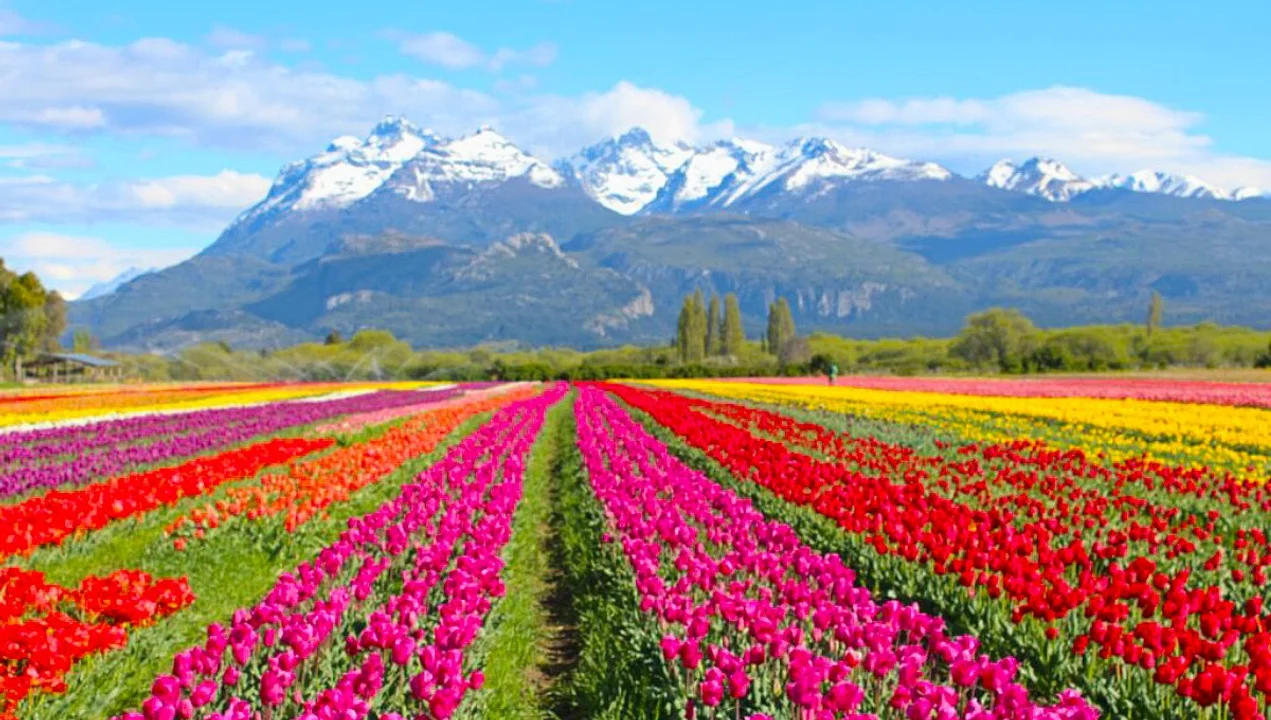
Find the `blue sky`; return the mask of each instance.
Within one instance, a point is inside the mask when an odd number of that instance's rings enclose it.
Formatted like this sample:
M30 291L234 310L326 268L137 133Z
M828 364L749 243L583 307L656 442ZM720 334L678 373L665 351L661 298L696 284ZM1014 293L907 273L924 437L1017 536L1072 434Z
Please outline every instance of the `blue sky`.
M35 2L0 0L0 254L12 266L34 268L71 295L133 264L168 264L210 243L229 220L262 196L281 164L316 152L337 134L363 135L381 114L397 113L451 135L488 122L534 153L554 158L640 123L657 137L700 142L732 134L774 141L815 133L898 155L940 162L969 175L1001 157L1055 156L1086 175L1154 168L1195 174L1222 187L1271 187L1271 56L1263 36L1271 20L1267 3L1121 2L762 2L539 0L390 3L253 2L179 3L144 0Z

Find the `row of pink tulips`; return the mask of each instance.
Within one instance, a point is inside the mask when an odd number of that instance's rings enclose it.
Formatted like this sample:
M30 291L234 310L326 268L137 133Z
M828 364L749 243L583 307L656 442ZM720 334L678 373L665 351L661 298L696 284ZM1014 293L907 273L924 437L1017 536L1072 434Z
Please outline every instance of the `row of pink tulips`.
M1151 401L1271 408L1271 383L1230 383L1109 377L1008 379L866 376L847 376L836 379L836 385L879 390L1008 397L1079 397L1105 399L1127 399ZM771 384L825 384L824 378L755 378L747 381Z
M1054 706L1036 703L1017 679L1018 663L1012 658L994 660L981 653L975 637L949 635L943 620L894 601L876 602L837 555L822 555L805 546L788 526L766 520L750 503L682 464L599 389L584 386L577 405L579 444L593 489L604 508L614 534L635 573L642 610L657 617L665 631L661 649L690 696L689 714L729 717L745 713L753 720L775 716L814 719L885 717L948 720L1091 720L1099 715L1076 691L1064 691Z
M307 720L358 720L376 710L381 720L401 719L400 711L418 718L450 718L469 688L481 686L481 674L464 670L464 651L476 637L495 598L502 593L500 551L507 541L529 451L550 406L562 398L564 386L506 407L378 510L350 521L348 529L313 560L282 576L270 593L254 607L237 611L228 625L210 625L206 642L176 655L171 674L158 677L140 711L124 714L125 720L250 720L291 717ZM312 678L339 677L328 686ZM399 693L382 693L386 686L404 690Z

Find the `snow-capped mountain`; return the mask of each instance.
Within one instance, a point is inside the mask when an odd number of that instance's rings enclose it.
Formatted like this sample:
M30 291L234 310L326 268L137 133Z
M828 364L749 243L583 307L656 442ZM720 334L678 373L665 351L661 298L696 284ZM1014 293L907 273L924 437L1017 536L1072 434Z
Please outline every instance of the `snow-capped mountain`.
M707 207L728 208L761 194L774 192L806 197L829 191L845 182L914 181L943 181L953 177L953 173L937 164L896 158L864 148L849 148L829 139L813 137L795 140L776 148L759 143L737 139L720 142L698 153L677 171L650 209L671 210Z
M289 164L283 168L264 200L241 217L240 221L254 219L267 214L344 208L370 195L409 160L425 149L439 144L442 139L432 132L418 128L402 118L390 116L374 127L365 140L350 136L337 137L325 151L309 159Z
M1001 160L975 178L989 187L1035 195L1056 202L1063 202L1097 187L1095 183L1080 176L1058 161L1046 158L1033 157L1018 165L1010 159Z
M873 181L900 181L947 180L954 176L950 171L934 163L914 161L892 157L866 148L848 148L834 141L823 138L806 138L791 142L781 148L770 163L749 180L740 185L728 202L733 203L739 198L776 184L786 191L801 191L821 182L840 180Z
M692 154L668 179L664 187L657 197L647 205L646 209L653 212L675 212L722 202L738 184L754 176L757 170L767 166L776 153L776 148L762 143L736 139L722 140Z
M1259 198L1267 198L1271 199L1271 190L1255 187L1241 187L1231 191L1231 199L1238 201Z
M1228 200L1257 196L1260 192L1255 189L1240 189L1234 192L1229 192L1193 176L1148 170L1143 170L1126 175L1116 174L1090 179L1083 177L1056 160L1035 157L1019 164L1005 158L975 177L988 186L1035 195L1056 202L1066 202L1084 193L1100 189L1117 189L1143 193L1161 194L1181 198L1202 198Z
M573 176L590 196L602 205L623 215L631 215L645 208L666 184L669 176L698 152L686 143L657 143L644 129L636 127L621 135L586 148L558 164L559 170Z
M745 214L797 214L814 202L823 212L843 199L834 193L851 183L949 181L957 176L938 164L894 157L865 148L851 148L822 137L802 138L777 146L736 138L701 147L655 141L646 130L636 128L553 163L536 158L488 126L452 140L390 115L363 138L339 137L318 155L284 166L265 199L241 215L215 248L221 252L283 248L299 225L331 223L331 210L340 210L341 221L330 232L378 232L385 222L417 228L432 227L428 222L405 222L391 213L416 212L388 206L403 200L418 204L458 202L467 209L474 200L463 200L475 190L486 197L497 187L519 195L521 186L541 195L531 203L541 216L542 189L566 197L576 212L638 214L729 210ZM1242 199L1266 194L1250 187L1230 193L1194 177L1150 171L1092 179L1081 176L1054 159L1033 158L1020 163L1004 159L976 177L983 185L1063 203L1095 189L1118 189L1188 198ZM937 194L914 188L905 191L914 197L948 196L953 190L943 185ZM321 248L323 239L306 240L305 256ZM448 209L437 214L457 217Z
M141 276L157 271L159 268L144 268L131 267L109 280L95 284L88 289L76 299L81 300L89 300L110 295L127 283Z
M533 185L543 188L558 188L565 184L565 178L547 163L528 154L490 127L481 127L477 132L464 137L424 148L406 162L384 182L384 189L416 202L431 202L442 189L471 189L478 186L501 183L521 177Z
M1127 175L1113 174L1097 180L1097 184L1101 187L1130 190L1135 192L1163 194L1183 198L1198 198L1231 199L1231 194L1194 176L1147 170L1143 170Z
M471 134L452 139L419 129L402 118L389 118L375 128L365 140L340 137L321 155L284 167L266 198L240 216L203 254L213 256L235 254L252 255L274 263L288 264L316 258L349 236L375 236L389 232L473 242L494 241L512 230L559 232L566 228L594 227L608 221L614 215L545 161L526 152L493 129L484 125Z

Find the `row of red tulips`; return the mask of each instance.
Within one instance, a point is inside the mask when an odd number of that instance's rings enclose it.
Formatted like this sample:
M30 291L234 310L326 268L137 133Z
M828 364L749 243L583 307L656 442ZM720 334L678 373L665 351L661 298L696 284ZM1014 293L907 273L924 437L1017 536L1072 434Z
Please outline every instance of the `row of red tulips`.
M65 491L55 490L14 505L0 506L0 559L27 553L39 547L62 543L68 538L101 528L122 519L142 516L158 508L172 505L185 498L206 494L226 483L252 477L268 466L281 464L330 447L334 440L325 439L273 439L211 456L194 459L179 465L117 477L77 489Z
M142 571L122 570L101 577L89 576L76 588L68 588L47 582L42 573L11 567L0 569L0 720L12 718L11 711L31 692L64 692L65 677L75 664L90 655L120 648L126 644L129 629L148 625L191 604L195 599L185 579L155 579Z

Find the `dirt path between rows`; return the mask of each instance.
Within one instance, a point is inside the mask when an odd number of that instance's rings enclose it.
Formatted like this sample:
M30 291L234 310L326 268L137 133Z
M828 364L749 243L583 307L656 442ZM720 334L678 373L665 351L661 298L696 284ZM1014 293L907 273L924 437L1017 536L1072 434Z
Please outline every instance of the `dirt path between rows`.
M552 482L550 502L552 509L550 520L542 530L541 540L548 552L550 568L544 579L544 590L540 597L545 619L544 636L541 655L543 660L541 666L533 670L531 680L539 694L539 706L549 710L552 716L561 720L580 720L584 716L569 710L567 701L560 689L577 665L581 648L573 599L565 583L563 551L556 528L562 520L558 511L558 485Z

